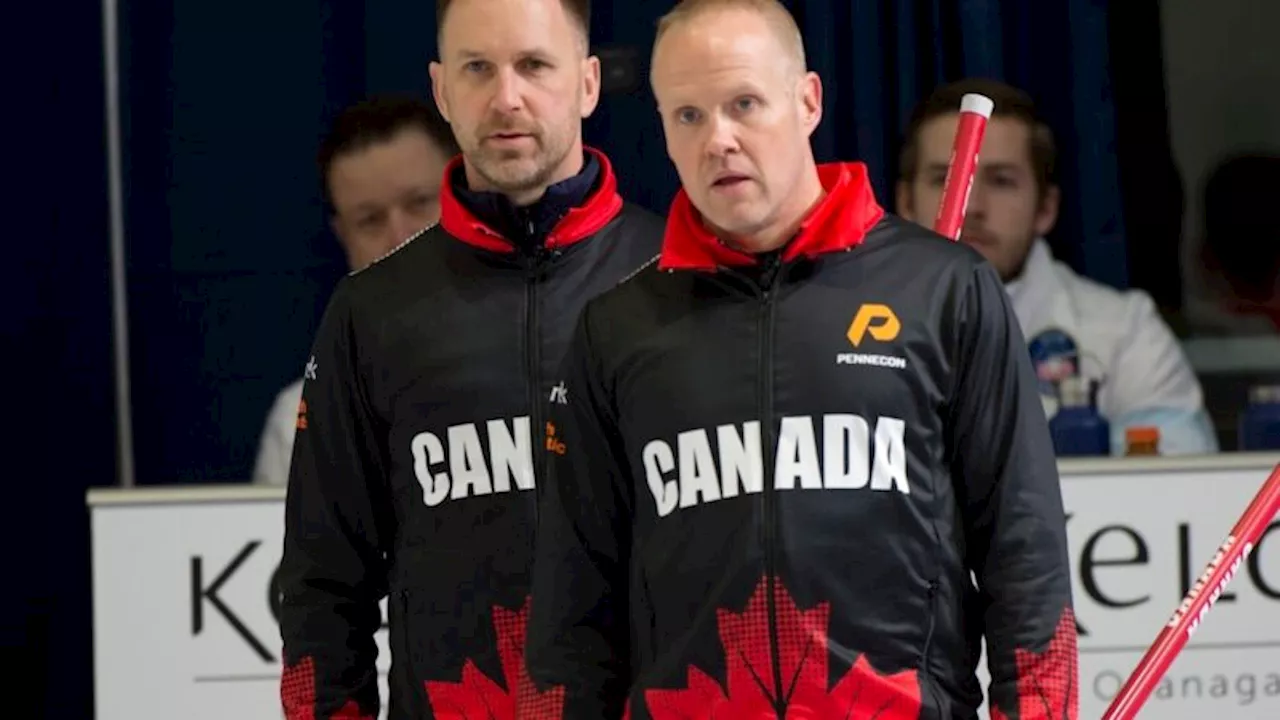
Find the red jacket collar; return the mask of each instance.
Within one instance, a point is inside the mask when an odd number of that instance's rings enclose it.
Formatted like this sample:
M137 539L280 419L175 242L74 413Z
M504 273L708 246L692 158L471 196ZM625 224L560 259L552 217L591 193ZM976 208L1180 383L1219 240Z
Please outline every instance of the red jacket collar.
M595 156L600 165L600 177L596 188L582 206L575 208L559 221L546 238L545 244L547 248L563 247L580 241L596 233L616 217L623 207L623 201L617 190L617 182L610 163L604 153L592 148L583 148ZM441 225L452 236L475 247L501 253L513 253L516 249L510 241L475 217L457 198L450 181L454 171L463 160L459 155L445 167L441 198Z
M789 261L802 256L810 258L855 247L862 242L866 234L884 216L884 210L877 203L863 163L833 163L819 166L818 173L826 194L801 224L796 235L785 248L782 260ZM662 269L714 270L721 266L742 266L756 263L755 256L727 246L706 229L685 191L681 188L672 203L666 227L659 265Z

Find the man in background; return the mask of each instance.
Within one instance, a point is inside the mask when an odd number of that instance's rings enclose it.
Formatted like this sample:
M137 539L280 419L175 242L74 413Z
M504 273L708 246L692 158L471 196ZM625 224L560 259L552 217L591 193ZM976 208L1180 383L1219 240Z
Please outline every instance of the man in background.
M978 92L994 100L995 110L986 130L961 239L975 248L997 269L1011 297L1039 379L1043 404L1050 419L1057 411L1057 383L1069 375L1099 381L1098 410L1111 424L1113 454L1125 453L1125 430L1148 425L1159 429L1159 452L1169 455L1215 453L1218 443L1204 406L1200 385L1174 335L1159 315L1151 298L1139 289L1122 292L1080 276L1054 258L1044 237L1053 227L1058 216L1060 192L1055 180L1055 141L1051 130L1039 117L1031 99L1016 88L992 80L970 79L940 87L916 109L905 136L896 199L898 214L928 226L936 215L958 122L958 110L964 93Z
M327 205L331 211L331 226L345 253L350 270L360 270L440 219L440 187L447 162L460 152L452 131L433 104L409 97L377 96L349 107L340 114L322 144L318 160ZM287 480L304 381L301 377L278 394L268 415L251 478L257 484L284 485Z
M1280 333L1280 218L1269 205L1280 195L1280 154L1243 154L1226 158L1211 171L1204 187L1202 202L1202 236L1186 242L1184 266L1187 279L1186 315L1191 332L1198 336L1266 336Z

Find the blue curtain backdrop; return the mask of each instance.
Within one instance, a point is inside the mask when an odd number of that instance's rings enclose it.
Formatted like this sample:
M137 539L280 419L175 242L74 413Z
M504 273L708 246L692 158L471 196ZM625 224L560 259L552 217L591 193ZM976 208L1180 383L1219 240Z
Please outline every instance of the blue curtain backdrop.
M1003 80L1027 90L1037 100L1059 139L1064 200L1061 222L1051 238L1058 256L1096 279L1121 287L1128 283L1117 164L1107 29L1107 3L1095 0L854 0L850 2L792 2L810 50L810 64L823 78L827 87L826 120L815 141L815 149L822 158L861 158L872 167L880 197L890 202L901 132L913 107L937 84L967 76L984 76Z
M326 228L314 158L325 124L340 108L363 94L366 38L364 4L350 1L285 0L265 4L234 0L213 3L125 0L122 6L122 90L125 106L126 188L134 425L137 475L141 483L247 479L266 407L273 393L301 374L310 337L333 284L343 269L341 255Z
M265 412L276 391L300 373L319 314L344 267L321 208L314 154L327 124L340 108L372 91L426 92L426 64L435 54L433 3L407 0L286 0L267 4L230 0L210 4L123 0L120 10L134 431L138 478L143 484L242 480L248 475ZM36 20L4 24L12 97L23 99L5 114L16 125L9 152L21 170L21 211L9 215L16 266L2 290L17 316L3 326L4 359L17 426L7 432L25 505L3 526L16 581L0 602L0 644L17 672L17 704L23 717L88 718L91 696L87 521L83 491L115 480L100 10L96 0L64 3L28 6ZM825 123L813 141L821 159L861 159L869 163L881 198L889 199L899 132L912 105L937 83L971 73L1000 77L1028 88L1041 102L1061 138L1066 205L1055 243L1060 255L1097 279L1123 286L1127 279L1108 42L1123 42L1127 53L1159 52L1130 38L1107 37L1107 4L1085 0L816 0L792 3L828 92ZM664 211L676 187L645 76L654 21L668 2L598 2L592 31L618 85L587 124L587 139L612 154L629 198ZM1159 83L1157 62L1146 83Z
M1186 197L1183 179L1173 154L1164 71L1164 59L1159 0L1127 0L1113 4L1108 11L1110 45L1127 51L1112 53L1110 74L1113 79L1120 186L1124 203L1125 233L1128 249L1130 286L1147 290L1177 329L1183 299L1180 254Z

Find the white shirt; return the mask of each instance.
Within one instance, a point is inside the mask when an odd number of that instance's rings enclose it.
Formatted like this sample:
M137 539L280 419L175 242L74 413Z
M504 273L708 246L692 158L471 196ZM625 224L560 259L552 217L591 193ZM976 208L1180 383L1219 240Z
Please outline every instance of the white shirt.
M1036 239L1021 277L1006 285L1042 384L1042 395L1049 418L1056 414L1056 399L1052 394L1052 379L1076 371L1087 379L1099 380L1098 410L1111 426L1113 456L1125 453L1125 428L1137 426L1157 426L1160 432L1159 449L1163 455L1209 454L1219 451L1211 421L1204 409L1201 387L1177 340L1158 313L1149 295L1139 290L1120 291L1077 275L1066 264L1056 261L1044 239Z
M253 483L259 484L283 486L287 485L298 416L302 395L303 380L301 378L279 392L268 414L260 443L252 477Z

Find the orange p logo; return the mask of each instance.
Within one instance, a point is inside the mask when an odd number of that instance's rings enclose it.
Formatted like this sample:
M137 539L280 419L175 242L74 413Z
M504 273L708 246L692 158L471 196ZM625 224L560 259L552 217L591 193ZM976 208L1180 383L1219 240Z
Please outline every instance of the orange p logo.
M887 342L896 338L901 328L899 320L889 306L881 304L864 304L859 309L847 333L848 338L852 345L857 346L868 332L876 341Z

